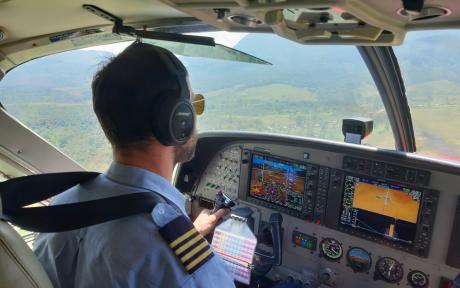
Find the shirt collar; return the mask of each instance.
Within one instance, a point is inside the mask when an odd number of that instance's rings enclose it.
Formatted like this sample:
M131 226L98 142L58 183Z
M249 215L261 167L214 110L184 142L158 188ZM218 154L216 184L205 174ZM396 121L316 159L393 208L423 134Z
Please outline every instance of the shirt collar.
M126 185L155 192L159 194L174 204L186 215L185 206L185 196L178 190L167 180L161 176L155 173L145 169L127 165L114 161L105 174L106 177L113 181Z

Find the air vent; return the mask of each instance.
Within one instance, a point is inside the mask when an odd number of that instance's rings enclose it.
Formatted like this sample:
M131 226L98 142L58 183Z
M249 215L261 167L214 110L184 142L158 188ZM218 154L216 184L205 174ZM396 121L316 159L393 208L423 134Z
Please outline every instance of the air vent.
M6 39L7 37L7 35L5 31L1 28L0 29L0 41L2 41Z
M309 10L316 11L325 11L330 9L330 7L320 7L318 8L308 8Z
M407 18L411 21L414 22L428 20L441 17L450 15L452 11L448 9L443 7L425 7L416 15L412 15L414 14L409 13L404 9L402 8L397 11L398 14L403 17Z
M237 24L244 26L251 27L255 27L258 25L262 24L262 21L259 20L252 16L242 15L232 15L228 17L229 20Z

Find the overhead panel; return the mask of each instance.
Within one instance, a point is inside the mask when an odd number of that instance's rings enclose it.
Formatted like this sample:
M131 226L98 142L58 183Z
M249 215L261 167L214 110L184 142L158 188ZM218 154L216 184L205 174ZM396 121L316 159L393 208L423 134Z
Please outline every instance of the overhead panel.
M161 0L173 7L223 30L232 31L263 32L274 32L281 36L303 44L320 44L325 43L334 44L371 45L396 45L401 44L408 29L424 29L445 22L452 26L459 25L458 16L440 0L433 3L426 2L424 8L416 15L407 12L403 9L401 0L382 1L330 0L321 1L297 0L239 0L233 1Z

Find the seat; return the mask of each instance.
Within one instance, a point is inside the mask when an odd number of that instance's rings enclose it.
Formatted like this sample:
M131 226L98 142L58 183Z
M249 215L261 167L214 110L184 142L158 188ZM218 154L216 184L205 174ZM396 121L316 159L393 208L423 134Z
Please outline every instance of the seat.
M53 287L45 271L38 260L35 255L15 230L7 223L1 220L0 221L0 288L51 288Z

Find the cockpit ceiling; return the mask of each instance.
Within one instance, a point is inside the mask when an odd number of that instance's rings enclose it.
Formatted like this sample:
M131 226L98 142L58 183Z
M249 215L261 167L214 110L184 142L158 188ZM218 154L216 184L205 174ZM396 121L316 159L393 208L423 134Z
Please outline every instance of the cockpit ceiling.
M113 23L89 12L83 8L83 4L94 4L122 18L124 22L137 28L148 27L161 27L170 25L185 25L198 22L194 18L163 3L153 0L132 0L128 1L116 0L92 0L88 1L78 0L67 1L51 0L34 1L24 0L0 0L0 70L5 72L31 59L59 52L92 46L112 43L132 39L112 34Z
M452 27L460 27L460 2L447 0L425 1L425 10L418 16L407 15L402 9L402 0L277 0L160 0L142 0L122 1L118 0L68 1L45 0L41 1L15 0L0 0L0 29L7 35L1 44L28 38L81 28L103 26L110 24L107 20L95 16L82 8L82 4L92 4L104 9L121 18L127 23L137 23L148 26L155 25L156 21L161 20L194 17L220 29L230 31L275 32L285 37L302 42L328 41L333 42L377 42L391 44L397 44L402 41L406 30Z
M460 1L425 1L425 7L418 16L409 14L403 9L402 0L389 0L385 1L375 0L358 1L354 0L325 0L321 1L301 0L226 0L206 2L194 0L162 0L166 3L182 11L223 30L233 31L274 32L281 36L305 44L326 43L362 45L396 45L402 42L406 32L411 30L453 27L460 27Z
M124 23L140 29L162 29L166 27L181 27L199 24L205 24L220 30L240 32L263 32L276 33L281 36L303 44L397 45L403 42L407 30L427 29L460 28L460 1L442 0L426 0L423 11L417 16L406 13L401 0L229 0L86 0L63 1L53 0L34 1L22 0L0 0L0 69L6 71L30 59L61 51L128 40L120 36L112 34L112 23L85 10L83 4L95 5L123 19ZM81 40L68 39L77 37ZM71 33L78 34L67 37Z
M78 29L92 27L110 26L112 24L105 19L96 16L83 9L82 4L92 4L100 7L124 19L126 23L141 23L145 25L149 25L151 21L191 17L186 14L157 1L153 0L132 0L128 1L116 0L74 0L70 1L48 0L35 1L23 0L0 0L0 29L6 33L6 37L0 44L4 44L34 37Z

